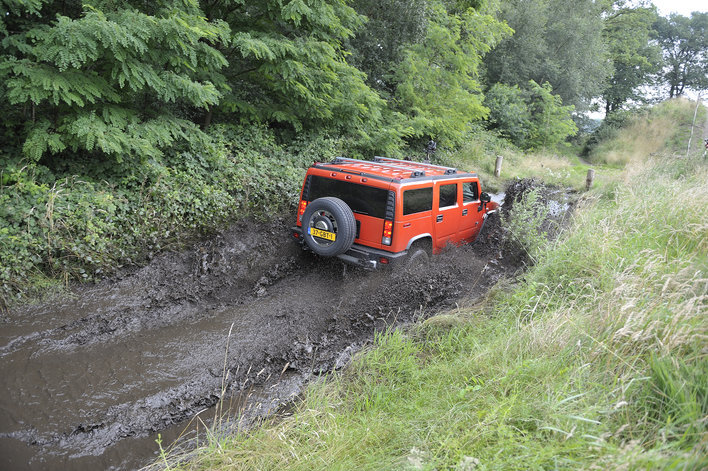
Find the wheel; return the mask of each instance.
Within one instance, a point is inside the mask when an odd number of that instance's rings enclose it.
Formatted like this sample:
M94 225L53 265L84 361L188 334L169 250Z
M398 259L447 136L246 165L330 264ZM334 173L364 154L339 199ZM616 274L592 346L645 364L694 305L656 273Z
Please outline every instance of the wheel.
M428 265L430 258L428 251L423 247L419 246L415 246L411 248L411 249L404 263L404 267L403 267L406 272L414 272Z
M307 206L302 219L303 234L305 242L312 251L322 256L334 256L342 254L351 248L356 235L356 221L352 211L346 203L339 198L331 197L323 197L310 202Z

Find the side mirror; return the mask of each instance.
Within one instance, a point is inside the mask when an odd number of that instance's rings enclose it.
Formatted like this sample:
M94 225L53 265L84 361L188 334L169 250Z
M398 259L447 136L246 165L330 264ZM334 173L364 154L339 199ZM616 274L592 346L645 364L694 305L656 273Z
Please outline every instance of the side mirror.
M481 212L486 205L488 203L492 200L489 194L485 192L482 192L480 196L480 200L481 202L478 208L478 212Z

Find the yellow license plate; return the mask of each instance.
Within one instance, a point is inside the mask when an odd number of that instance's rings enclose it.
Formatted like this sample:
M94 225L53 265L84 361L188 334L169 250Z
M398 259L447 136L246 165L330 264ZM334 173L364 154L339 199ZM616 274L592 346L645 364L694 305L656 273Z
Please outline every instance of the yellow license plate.
M314 228L309 228L309 233L313 236L332 241L335 241L336 237L335 233L322 230Z

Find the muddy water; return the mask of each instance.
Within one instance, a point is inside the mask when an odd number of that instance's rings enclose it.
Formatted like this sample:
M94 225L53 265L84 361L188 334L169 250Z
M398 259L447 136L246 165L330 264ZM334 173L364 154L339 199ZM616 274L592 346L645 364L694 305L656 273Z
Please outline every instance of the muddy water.
M350 355L386 326L409 322L466 298L480 294L504 272L503 264L488 263L500 254L492 244L462 248L439 257L429 270L403 276L397 273L361 271L306 254L287 239L287 220L265 226L244 223L187 251L155 258L148 266L97 285L76 289L70 297L12 311L3 317L0 332L0 469L135 469L155 460L157 432L162 434L166 445L192 423L209 422L221 397L240 407L247 403L251 415L269 412L290 400L311 377L345 365Z

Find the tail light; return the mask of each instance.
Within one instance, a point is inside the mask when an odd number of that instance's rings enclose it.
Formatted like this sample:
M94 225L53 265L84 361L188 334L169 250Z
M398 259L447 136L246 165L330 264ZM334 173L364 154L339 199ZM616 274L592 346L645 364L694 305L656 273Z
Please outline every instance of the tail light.
M393 222L389 220L385 220L384 225L384 227L382 239L382 244L385 245L390 246L392 242L392 238Z
M298 211L298 222L302 222L302 217L305 211L308 202L304 200L303 199L300 203Z

